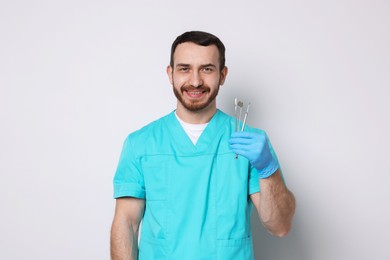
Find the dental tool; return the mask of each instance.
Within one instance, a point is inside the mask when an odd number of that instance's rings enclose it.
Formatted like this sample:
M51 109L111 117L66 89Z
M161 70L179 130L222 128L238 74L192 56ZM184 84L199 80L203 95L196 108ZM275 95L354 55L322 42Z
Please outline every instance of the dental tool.
M234 122L234 130L236 133L237 129L237 113L238 101L236 97L235 100L235 105L234 116L235 114L234 119L235 119Z
M244 131L248 114L249 112L250 103L249 102L244 116L244 120L241 127L241 122L242 112L244 105L244 103L236 98L235 99L235 132ZM238 155L237 153L235 159L238 159Z
M241 130L243 132L245 128L247 118L249 111L250 105L250 101L247 106L246 112L244 117L243 124Z
M238 100L239 99L235 98L235 131L238 132L240 128L240 124L241 116L242 112L243 102ZM239 116L238 113L238 108L239 110Z

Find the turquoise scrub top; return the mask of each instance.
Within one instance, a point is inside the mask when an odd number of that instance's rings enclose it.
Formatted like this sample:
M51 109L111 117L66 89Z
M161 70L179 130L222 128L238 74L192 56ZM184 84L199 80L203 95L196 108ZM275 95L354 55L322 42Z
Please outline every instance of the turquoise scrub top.
M259 192L259 184L257 172L242 155L235 159L235 155L229 148L228 141L234 130L234 119L218 109L194 146L173 112L129 135L125 141L114 180L114 198L133 197L145 199L145 211L142 223L139 248L139 260L167 259L171 260L196 259L246 260L254 258L250 222L252 204L248 195ZM245 131L263 131L254 128L246 127Z

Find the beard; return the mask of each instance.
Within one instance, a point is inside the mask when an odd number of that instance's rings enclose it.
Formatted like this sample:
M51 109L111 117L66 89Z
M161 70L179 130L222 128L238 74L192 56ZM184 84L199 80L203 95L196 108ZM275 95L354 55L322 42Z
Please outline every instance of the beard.
M192 112L197 112L202 110L209 106L215 99L218 94L219 90L219 86L213 91L208 87L207 86L203 86L195 88L193 87L187 86L183 86L180 88L180 92L173 84L173 91L176 97L183 106L188 110ZM202 91L200 92L210 93L208 99L204 101L200 100L185 100L183 96L184 91Z

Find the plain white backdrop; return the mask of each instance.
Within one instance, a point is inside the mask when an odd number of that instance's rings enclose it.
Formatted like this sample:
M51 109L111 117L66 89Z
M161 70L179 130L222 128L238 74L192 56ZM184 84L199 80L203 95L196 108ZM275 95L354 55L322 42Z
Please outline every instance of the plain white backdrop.
M169 60L170 45L177 35L189 30L203 30L216 34L226 45L227 64L230 72L218 98L218 106L232 115L235 96L252 103L249 124L266 130L279 157L287 184L297 198L297 209L292 232L284 239L269 237L254 216L253 225L256 259L269 260L389 260L390 178L389 139L390 125L390 2L386 0L333 0L239 1L100 1L84 0L52 1L0 0L0 259L109 259L109 233L115 202L112 198L112 181L123 141L127 134L175 109L175 101L165 70Z

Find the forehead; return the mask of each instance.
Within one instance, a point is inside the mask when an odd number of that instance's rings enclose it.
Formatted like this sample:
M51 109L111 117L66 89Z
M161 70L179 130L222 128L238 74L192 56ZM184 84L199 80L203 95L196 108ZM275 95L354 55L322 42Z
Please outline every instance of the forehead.
M174 64L184 63L185 64L211 64L218 65L219 61L219 53L218 49L215 45L203 46L190 42L186 42L178 45L175 50L174 55Z

